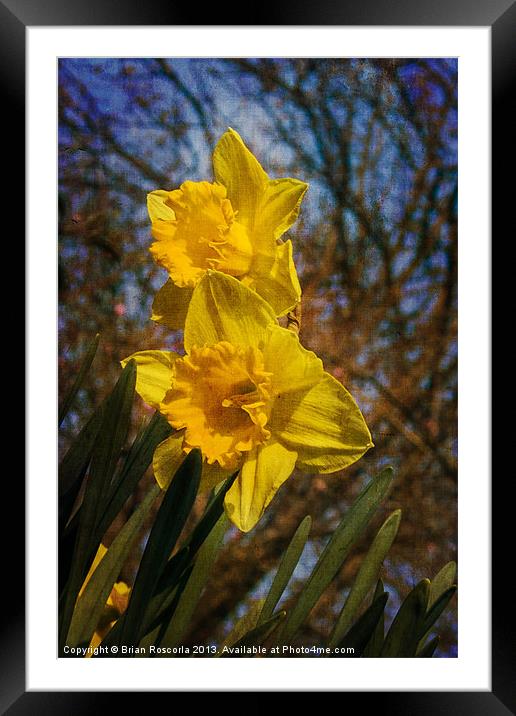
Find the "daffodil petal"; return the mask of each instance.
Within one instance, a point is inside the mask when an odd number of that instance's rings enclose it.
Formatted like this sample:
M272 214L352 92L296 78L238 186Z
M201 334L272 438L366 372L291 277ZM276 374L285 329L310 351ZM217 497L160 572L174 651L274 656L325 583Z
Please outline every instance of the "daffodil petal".
M184 435L184 431L179 431L170 436L156 447L153 458L153 470L156 481L162 489L166 489L174 475L186 456L186 453L183 448ZM231 473L223 469L217 464L210 465L205 462L203 462L199 493L210 490L220 482L228 477Z
M269 257L258 255L253 263L249 276L249 285L270 304L277 316L284 315L294 308L301 300L301 290L293 258L292 242L289 240L284 243L275 246L275 255L272 261Z
M290 393L275 401L268 426L273 436L289 449L298 451L297 467L304 470L320 473L329 473L345 468L360 458L373 444L369 430L359 409L349 392L329 374L325 373L323 379L309 390Z
M293 392L297 394L317 385L325 375L322 362L313 352L306 349L302 346L297 335L290 331L279 326L271 326L268 330L268 340L264 352L264 362L265 370L273 374L271 378L272 384L271 390L275 398L275 404L289 399L287 395Z
M234 209L238 212L238 220L247 226L252 227L255 219L257 208L269 180L267 175L258 161L246 146L237 132L230 128L224 133L214 149L213 158L213 164L215 180L226 187L228 196Z
M177 287L170 278L159 290L155 296L152 306L152 312L151 319L173 330L180 330L184 328L187 310L193 293L193 289L188 287Z
M185 322L184 343L187 353L194 346L200 347L214 344L221 341L227 341L235 345L261 347L266 339L268 325L276 324L276 318L273 310L267 302L236 279L228 275L210 270L205 275L194 290Z
M276 239L280 238L292 225L298 217L302 200L308 188L308 184L299 180L288 178L269 180L261 199L257 211L257 216L254 227L254 233L265 237L272 236Z
M152 223L159 221L174 221L175 217L173 209L169 206L166 203L169 197L169 192L162 190L157 190L150 192L147 196L147 206L150 219Z
M114 607L117 613L117 617L121 615L126 610L131 589L125 582L116 582L113 587L106 605Z
M283 482L291 475L296 463L297 453L286 448L278 442L271 440L260 446L255 447L252 451L248 453L237 478L225 497L225 511L229 518L241 531L246 532L252 529L261 517L266 508Z
M184 431L174 433L156 447L153 457L153 469L155 478L159 486L163 489L167 488L174 475L186 456L183 446Z
M173 373L173 364L178 355L172 352L168 351L147 350L135 353L121 361L122 368L132 359L135 360L137 366L136 387L136 391L143 399L147 403L154 408L158 409L166 393L171 388Z

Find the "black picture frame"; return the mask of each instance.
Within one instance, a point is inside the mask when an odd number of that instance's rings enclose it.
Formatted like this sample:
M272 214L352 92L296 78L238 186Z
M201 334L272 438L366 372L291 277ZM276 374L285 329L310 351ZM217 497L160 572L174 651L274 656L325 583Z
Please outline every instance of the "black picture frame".
M515 167L515 104L512 82L516 73L516 3L512 0L368 0L338 5L330 0L302 4L284 0L281 4L261 5L245 17L231 17L239 22L227 23L227 12L221 17L220 4L206 9L203 25L243 24L250 25L484 26L492 29L492 185L493 237L506 224L514 234L514 221L505 221L514 201L514 181L506 181L501 165ZM0 0L0 83L4 108L1 114L4 144L14 150L14 158L9 160L4 195L14 216L18 243L21 222L25 212L22 188L24 184L25 56L25 30L31 26L102 25L198 25L198 10L188 11L172 2L99 0L80 2L76 0ZM504 497L504 478L511 476L503 469L493 483L492 496L497 518L493 518L492 563L494 577L492 597L492 691L400 692L346 692L346 709L381 708L383 713L410 714L487 714L495 716L516 712L516 683L513 659L516 641L512 592L506 578L508 572L504 546L511 543L510 505ZM16 521L3 521L6 526L3 575L9 607L3 609L0 645L0 710L13 716L24 714L88 714L117 707L121 692L25 692L24 538L19 525L24 523L25 502L23 481L12 480L9 489L9 511ZM137 709L150 694L131 693L131 704ZM14 538L12 524L18 525Z

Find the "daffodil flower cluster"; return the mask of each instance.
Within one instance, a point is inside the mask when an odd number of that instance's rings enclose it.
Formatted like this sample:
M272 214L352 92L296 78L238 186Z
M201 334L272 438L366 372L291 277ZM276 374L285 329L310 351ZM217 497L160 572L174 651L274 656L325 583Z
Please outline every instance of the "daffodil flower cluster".
M209 269L214 269L237 278L267 300L278 316L284 315L301 300L301 291L294 263L291 241L282 242L281 237L297 219L303 197L308 187L306 183L290 178L270 179L254 156L246 147L237 132L231 129L222 136L213 152L214 183L186 181L177 189L171 191L157 190L148 195L148 207L154 240L149 250L156 262L168 271L169 279L156 295L153 307L153 319L172 328L182 328L193 289Z
M237 470L239 474L225 497L225 512L239 529L246 532L254 527L281 485L297 469L313 473L332 473L355 463L374 443L360 410L347 390L324 369L320 358L302 346L296 333L280 326L278 319L299 304L301 293L293 260L291 242L279 239L297 217L307 184L293 179L270 179L236 132L230 130L222 136L213 154L215 182L184 182L178 190L151 192L148 202L153 234L152 255L169 273L169 279L155 298L152 317L172 328L184 327L184 356L170 351L140 351L122 361L123 366L132 358L137 364L136 390L147 403L161 412L175 430L154 452L153 467L157 482L165 489L187 452L199 447L203 456L202 490L210 489Z

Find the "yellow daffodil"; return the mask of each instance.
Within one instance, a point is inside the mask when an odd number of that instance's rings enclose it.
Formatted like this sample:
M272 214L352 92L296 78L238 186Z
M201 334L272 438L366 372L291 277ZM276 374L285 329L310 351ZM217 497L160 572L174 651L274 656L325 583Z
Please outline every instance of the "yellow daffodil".
M168 271L170 278L157 294L153 306L152 318L174 329L183 327L187 308L194 288L209 269L215 269L236 277L267 300L278 316L284 315L300 301L301 291L294 264L290 239L284 243L280 238L296 220L308 184L291 178L270 179L235 130L229 129L220 139L214 150L213 163L215 182L201 181L186 181L178 188L171 191L157 190L148 194L148 207L154 240L149 250L157 263Z
M324 369L320 359L302 346L294 333L279 326L273 309L259 296L233 277L209 270L194 290L186 318L184 340L186 356L164 351L139 351L123 361L134 359L137 365L136 389L143 399L162 413L177 431L155 449L153 464L156 479L162 487L166 486L186 453L196 447L201 449L204 459L201 489L209 488L235 470L240 473L225 497L225 510L238 529L246 532L254 526L281 485L292 473L295 467L309 472L328 473L347 467L358 459L373 445L369 431L360 410L347 390Z
M89 645L91 649L95 649L102 641L102 640L127 607L130 593L130 588L124 581L119 581L114 584L105 606L103 613ZM101 543L87 575L79 592L78 599L81 596L85 588L99 564L107 552L107 548ZM87 658L91 657L91 652L87 652Z

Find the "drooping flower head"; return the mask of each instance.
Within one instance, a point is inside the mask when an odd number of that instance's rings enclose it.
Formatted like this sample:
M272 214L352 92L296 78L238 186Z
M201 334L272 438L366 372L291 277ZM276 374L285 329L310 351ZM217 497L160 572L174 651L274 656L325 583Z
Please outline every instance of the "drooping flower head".
M225 509L230 519L244 532L255 525L278 489L296 468L315 473L335 472L355 462L373 445L369 431L360 410L347 390L324 369L320 359L302 346L294 333L279 326L273 310L261 297L231 276L209 269L194 290L186 318L184 338L185 356L163 351L136 352L121 363L134 359L137 365L137 391L145 401L160 411L177 431L156 448L153 464L156 479L162 487L166 486L186 453L196 447L201 449L204 460L201 489L208 489L236 470L240 473L225 497Z
M193 289L209 269L214 269L237 278L267 300L278 316L284 315L300 301L301 291L293 261L291 240L284 242L280 238L296 220L308 184L291 178L270 179L235 130L230 129L221 136L212 156L215 181L186 181L173 191L156 190L148 194L148 209L152 224L153 241L150 251L157 263L167 270L170 278L155 297L152 318L172 328L182 328Z

